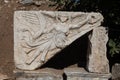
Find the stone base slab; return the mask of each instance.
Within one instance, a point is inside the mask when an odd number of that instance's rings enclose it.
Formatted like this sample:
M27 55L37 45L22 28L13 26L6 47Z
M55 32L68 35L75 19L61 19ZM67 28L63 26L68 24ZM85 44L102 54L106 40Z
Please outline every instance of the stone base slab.
M85 69L81 68L65 68L64 71L63 70L59 70L46 68L44 69L36 70L32 71L28 71L18 70L19 69L15 70L14 71L14 75L15 73L16 80L109 80L111 78L111 74L106 74L92 73L86 71ZM66 75L66 79L63 79L63 73Z
M111 78L111 74L103 74L95 73L91 73L86 71L82 68L68 68L64 69L64 71L67 77L67 80L109 80L107 79Z
M36 70L32 71L28 71L18 70L19 69L14 70L14 75L15 73L16 80L63 80L62 73L63 75L63 72L58 70L51 69L45 68L47 69Z

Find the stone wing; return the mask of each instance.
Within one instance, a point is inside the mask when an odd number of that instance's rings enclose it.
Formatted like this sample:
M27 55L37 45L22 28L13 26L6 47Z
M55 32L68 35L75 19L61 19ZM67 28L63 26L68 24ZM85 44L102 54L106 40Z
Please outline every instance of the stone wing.
M68 40L68 44L72 43L73 41L85 34L92 30L96 27L99 27L100 26L102 21L103 21L103 18L101 14L99 13L81 13L77 14L79 13L75 13L71 15L71 22L70 26L69 35L67 36Z

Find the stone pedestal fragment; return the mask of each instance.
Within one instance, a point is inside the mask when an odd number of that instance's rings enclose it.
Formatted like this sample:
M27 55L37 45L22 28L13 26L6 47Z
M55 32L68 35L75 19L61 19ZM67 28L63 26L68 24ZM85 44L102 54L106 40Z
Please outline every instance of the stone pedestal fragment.
M56 70L46 69L41 69L43 70L29 71L15 70L14 73L16 77L16 80L63 80L62 76L62 72Z
M92 73L86 72L84 69L80 68L68 68L64 69L64 71L67 77L67 80L109 80L107 79L111 78L111 74L106 74Z
M89 43L88 47L89 45L88 50L88 66L87 67L90 72L105 73L109 73L109 66L108 61L106 55L107 50L106 46L108 39L108 35L107 31L105 27L96 27L98 28L94 28L91 32L89 36Z

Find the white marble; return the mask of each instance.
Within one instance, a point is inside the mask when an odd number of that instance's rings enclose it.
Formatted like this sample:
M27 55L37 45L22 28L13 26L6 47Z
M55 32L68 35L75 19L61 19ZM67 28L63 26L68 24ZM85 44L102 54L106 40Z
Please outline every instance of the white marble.
M69 45L78 38L92 30L100 26L103 19L102 15L100 13L96 13L90 12L92 13L74 12L70 12L44 11L15 11L14 16L14 59L16 67L20 69L27 70L35 70L35 69L40 67L56 54L64 48Z

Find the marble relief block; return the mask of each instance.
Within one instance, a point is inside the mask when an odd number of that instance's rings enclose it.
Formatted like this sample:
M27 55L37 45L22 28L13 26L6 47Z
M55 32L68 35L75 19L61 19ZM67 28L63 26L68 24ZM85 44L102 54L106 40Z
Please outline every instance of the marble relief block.
M82 36L87 33L100 27L101 23L103 20L103 18L101 14L99 13L95 13L91 12L91 13L78 12L74 12L48 11L15 11L14 16L14 57L15 65L18 69L27 70L34 70L38 68L44 64L51 58L56 54L69 45L74 41ZM94 41L96 40L91 40L93 38L91 38L90 37L90 41ZM105 46L106 43L101 46ZM93 54L94 56L94 52L90 54ZM93 32L93 33L97 34L94 32ZM93 44L95 43L93 42L92 42ZM100 50L99 53L101 53ZM101 63L100 63L101 65L103 64ZM102 57L105 58L107 57ZM95 66L98 67L100 66ZM95 56L94 58L96 58ZM97 49L98 51L98 48ZM91 69L90 70L91 72Z

